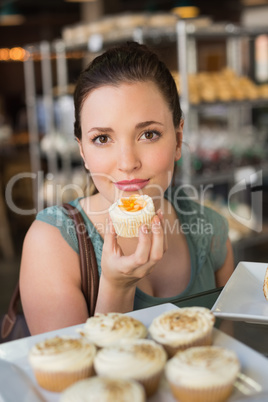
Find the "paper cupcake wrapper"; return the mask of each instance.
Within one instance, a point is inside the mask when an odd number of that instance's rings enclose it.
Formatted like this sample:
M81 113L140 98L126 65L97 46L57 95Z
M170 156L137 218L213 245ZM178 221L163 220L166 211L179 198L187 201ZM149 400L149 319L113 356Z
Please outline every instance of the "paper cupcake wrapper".
M226 401L231 394L233 390L233 383L221 386L215 387L195 389L189 387L185 387L169 382L172 393L175 398L181 402L221 402Z
M145 389L146 397L148 398L156 393L159 387L163 372L163 370L160 371L160 372L149 378L148 378L141 380L136 379L144 388Z
M176 346L165 345L165 344L162 345L165 349L167 353L169 358L173 357L176 353L187 349L191 347L198 346L210 346L212 343L212 329L211 331L201 338L201 337L191 342L186 343Z
M149 215L144 213L135 218L131 217L124 219L114 219L113 222L114 227L117 234L118 235L122 237L138 237L139 233L139 229L141 225L146 224L147 224L149 229L150 229L151 225L151 221L154 215L153 214Z
M78 381L89 377L93 375L93 366L84 369L72 372L50 372L39 370L33 370L37 381L40 386L45 389L54 392L60 392L62 391L74 383Z

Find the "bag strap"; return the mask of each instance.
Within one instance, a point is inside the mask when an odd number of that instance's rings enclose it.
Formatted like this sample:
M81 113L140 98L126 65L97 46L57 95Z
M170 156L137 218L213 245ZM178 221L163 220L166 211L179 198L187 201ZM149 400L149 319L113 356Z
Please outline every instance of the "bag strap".
M7 313L4 315L1 327L1 338L3 339L7 337L11 332L15 324L18 309L18 305L20 300L19 281L14 290L11 298L9 304Z
M98 293L99 279L98 269L93 245L90 238L87 234L85 223L81 214L76 208L67 203L62 206L68 211L68 215L74 220L78 240L80 255L80 262L82 290L87 303L89 316L95 315L94 314ZM19 280L18 281L11 297L9 304L7 313L4 315L1 327L1 338L4 339L10 334L15 324L17 315L18 307L20 300Z
M70 204L66 203L62 206L68 213L71 219L72 218L74 222L78 241L80 256L81 283L82 291L87 302L89 316L93 316L94 314L98 294L99 280L98 268L94 249L93 245L89 236L88 235L83 217L77 208L74 207Z

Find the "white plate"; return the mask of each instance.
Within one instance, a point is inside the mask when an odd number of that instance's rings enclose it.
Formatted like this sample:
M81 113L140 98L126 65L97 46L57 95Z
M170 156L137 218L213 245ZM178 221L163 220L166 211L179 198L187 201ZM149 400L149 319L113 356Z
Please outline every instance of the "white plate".
M8 361L20 367L28 378L40 393L46 402L59 402L60 394L46 391L41 388L37 384L27 358L31 346L43 339L57 335L78 335L76 329L82 325L78 325L60 330L26 338L0 345L0 358ZM237 354L240 361L243 373L259 383L262 387L262 391L268 392L267 371L268 373L268 359L257 352L218 330L214 328L213 337L213 344L228 348L234 350ZM28 402L27 387L24 383L23 386L12 375L8 378L2 376L0 364L0 402L17 402L16 397L7 399L2 396L6 394L5 390L10 390L14 389L14 395L20 395L20 402ZM176 308L173 304L169 303L129 313L132 316L142 321L148 327L153 319L155 317L163 312ZM176 402L171 394L164 380L159 390L155 395L148 400L148 402ZM243 395L236 389L227 402L235 401Z
M244 262L240 262L237 266L232 275L226 284L220 295L212 308L212 310L216 316L243 321L259 323L263 324L268 323L268 302L265 297L263 291L263 286L265 274L268 264L264 263Z

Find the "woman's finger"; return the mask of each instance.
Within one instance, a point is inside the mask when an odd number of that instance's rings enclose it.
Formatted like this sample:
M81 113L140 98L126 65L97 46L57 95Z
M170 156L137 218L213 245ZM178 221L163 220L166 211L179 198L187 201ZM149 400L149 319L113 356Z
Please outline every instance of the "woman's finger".
M167 251L168 247L168 242L167 235L165 227L164 216L160 208L157 212L157 214L159 218L160 219L164 234L163 241L163 247L164 253Z
M125 255L121 252L117 257L121 257L117 261L117 267L120 272L128 275L132 275L138 269L142 266L146 265L149 260L150 252L151 245L150 234L147 227L144 225L140 228L138 244L134 253L130 255ZM114 250L120 249L120 247L117 243L116 236L112 234L115 228L111 229L107 229L107 233L105 236L105 243L107 244L106 253L113 253L114 255Z
M163 256L164 252L164 231L160 220L158 215L155 215L155 216L152 221L152 242L150 254L150 261L155 263L160 260Z
M117 244L115 228L114 227L111 218L109 217L105 228L104 243L103 248L109 252L114 252L114 251L116 248Z
M133 255L132 254L133 262L137 268L138 267L144 265L149 261L151 244L151 236L148 229L147 225L143 224L140 228L139 233L139 237L137 247Z

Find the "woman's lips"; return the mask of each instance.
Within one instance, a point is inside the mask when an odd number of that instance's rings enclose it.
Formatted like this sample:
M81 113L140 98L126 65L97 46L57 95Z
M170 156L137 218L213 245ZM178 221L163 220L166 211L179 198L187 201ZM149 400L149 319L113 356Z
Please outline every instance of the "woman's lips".
M149 179L145 180L137 179L133 179L135 180L127 180L116 182L114 183L116 187L120 190L125 191L135 191L139 190L143 188L149 183Z

